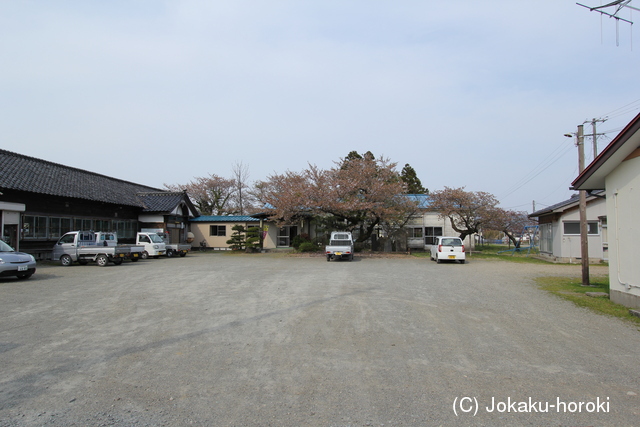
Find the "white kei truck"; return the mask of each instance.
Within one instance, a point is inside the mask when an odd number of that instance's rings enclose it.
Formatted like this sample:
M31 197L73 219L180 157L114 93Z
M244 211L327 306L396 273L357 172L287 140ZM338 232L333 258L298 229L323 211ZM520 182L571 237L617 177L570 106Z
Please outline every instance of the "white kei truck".
M144 228L140 231L143 233L155 233L162 239L165 244L166 254L167 257L173 257L178 255L184 258L191 249L191 244L175 243L170 242L169 234L162 229L146 229Z
M350 232L335 232L331 232L329 245L325 246L325 253L328 262L332 259L346 259L350 261L353 261L354 245L352 235Z
M52 261L59 261L62 266L69 266L76 262L82 265L87 265L90 261L95 262L100 266L107 266L109 262L120 265L124 259L130 256L131 251L129 247L106 246L97 244L95 231L73 231L65 234L60 238L54 246L52 252Z
M143 246L139 246L127 244L119 244L117 234L114 232L95 232L96 241L97 245L102 246L116 247L129 248L130 252L128 257L131 261L135 262L142 258L143 253L145 249Z
M145 259L152 257L156 259L163 255L165 255L167 251L165 243L163 239L155 232L143 231L136 234L136 246L143 246L142 258Z

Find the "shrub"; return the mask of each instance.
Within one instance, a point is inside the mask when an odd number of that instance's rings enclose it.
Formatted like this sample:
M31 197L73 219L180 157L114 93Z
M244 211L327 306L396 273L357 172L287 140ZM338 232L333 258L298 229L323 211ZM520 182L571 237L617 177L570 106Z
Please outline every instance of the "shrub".
M302 242L299 246L298 250L302 252L313 252L317 250L317 245L312 242L306 241L307 242Z
M291 245L296 249L300 249L299 248L302 243L309 242L309 235L305 233L301 233L303 234L297 235L292 239Z

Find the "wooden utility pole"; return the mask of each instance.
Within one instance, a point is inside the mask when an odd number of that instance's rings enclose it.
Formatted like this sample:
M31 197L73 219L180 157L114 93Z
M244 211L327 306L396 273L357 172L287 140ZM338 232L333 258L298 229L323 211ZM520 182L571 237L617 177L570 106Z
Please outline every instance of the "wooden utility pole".
M581 251L582 271L582 286L590 286L589 271L588 233L586 209L586 190L579 190L579 206L580 228ZM579 125L577 133L577 141L579 156L579 173L581 174L585 168L584 137L583 125Z

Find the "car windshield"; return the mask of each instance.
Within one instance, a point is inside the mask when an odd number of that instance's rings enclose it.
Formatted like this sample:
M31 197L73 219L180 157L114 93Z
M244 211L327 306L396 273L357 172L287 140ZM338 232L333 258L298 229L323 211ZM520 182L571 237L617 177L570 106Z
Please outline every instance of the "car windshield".
M152 242L157 243L163 243L163 242L162 238L155 234L152 234L150 235Z
M0 252L14 252L14 249L3 241L0 240Z
M456 238L452 238L448 239L442 239L441 245L448 246L462 246L462 242L460 239Z

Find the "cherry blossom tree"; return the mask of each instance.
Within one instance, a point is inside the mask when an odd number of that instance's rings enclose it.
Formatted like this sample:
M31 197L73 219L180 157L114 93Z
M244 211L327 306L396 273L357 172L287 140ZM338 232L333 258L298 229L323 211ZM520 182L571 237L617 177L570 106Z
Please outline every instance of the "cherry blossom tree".
M230 202L236 188L236 181L232 179L227 179L211 173L208 177L196 177L186 185L164 184L165 188L172 191L181 191L186 190L194 205L203 215L225 215L234 213L234 206Z
M517 236L524 230L525 226L535 225L535 222L529 218L527 212L521 211L506 210L501 208L496 208L491 211L491 214L489 220L483 227L487 230L494 230L502 232L506 235L516 248L520 246Z
M458 188L453 188L445 187L444 189L430 193L431 204L430 209L439 213L441 218L449 218L453 228L460 236L463 239L470 235L478 233L485 224L489 223L499 201L492 194L485 192L473 192L465 191L464 187Z
M263 202L270 208L271 217L281 223L289 222L297 216L306 215L332 216L346 230L359 230L357 241L361 242L367 240L378 225L399 227L405 224L410 215L417 210L415 202L404 196L405 185L395 168L397 164L381 157L376 159L369 152L364 156L354 155L354 151L330 169L324 170L312 165L301 172L288 171L283 174L274 174L258 184Z

